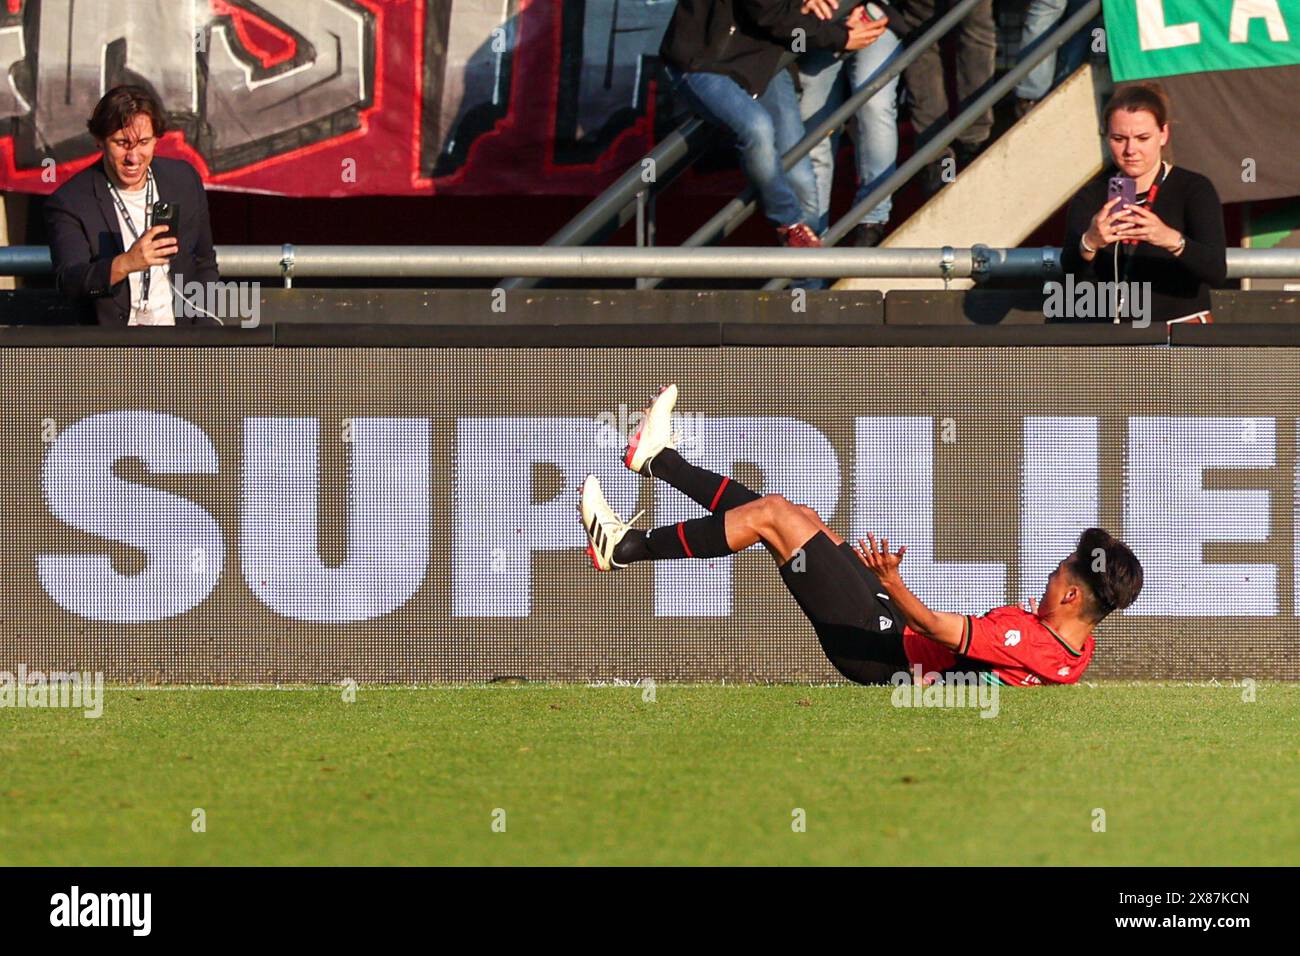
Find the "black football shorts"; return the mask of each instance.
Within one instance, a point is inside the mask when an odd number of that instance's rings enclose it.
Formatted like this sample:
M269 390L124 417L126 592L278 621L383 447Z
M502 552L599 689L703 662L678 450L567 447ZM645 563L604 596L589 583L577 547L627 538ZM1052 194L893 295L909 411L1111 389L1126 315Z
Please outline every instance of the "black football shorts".
M836 546L824 532L819 532L780 568L782 579L813 626L826 656L839 672L852 681L865 684L888 683L895 672L908 670L908 663L903 644L903 622L874 573L861 562L848 542Z

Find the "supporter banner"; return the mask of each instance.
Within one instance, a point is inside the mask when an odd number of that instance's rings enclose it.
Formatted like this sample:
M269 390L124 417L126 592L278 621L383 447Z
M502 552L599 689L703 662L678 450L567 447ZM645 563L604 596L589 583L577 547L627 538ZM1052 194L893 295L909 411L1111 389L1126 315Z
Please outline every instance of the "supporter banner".
M1253 201L1300 195L1300 105L1294 93L1300 86L1300 6L1291 0L1103 0L1110 62L1116 82L1158 78L1171 98L1174 157L1212 179L1224 202Z
M643 525L672 523L701 511L673 489L625 471L620 456L641 404L662 382L679 382L683 454L761 490L809 504L853 538L873 530L909 547L902 571L919 596L939 609L972 613L1037 595L1082 528L1099 523L1126 538L1145 565L1146 586L1136 604L1102 624L1090 678L1300 679L1300 549L1296 409L1300 407L1300 349L603 349L598 364L582 349L29 349L0 351L0 521L0 669L104 671L109 678L154 681L446 681L512 677L567 680L822 680L835 675L763 549L722 560L667 562L599 575L585 557L575 489L589 471L601 476L613 506L625 515L647 508Z
M1208 71L1240 70L1300 64L1300 6L1289 0L1103 0L1110 58L1115 80L1122 81Z
M658 117L652 97L658 45L675 4L658 0L566 0L27 0L0 2L0 60L8 79L0 84L0 189L47 193L96 155L84 124L105 89L122 82L145 83L159 95L174 125L159 153L191 160L213 188L312 196L375 194L595 193L650 149Z

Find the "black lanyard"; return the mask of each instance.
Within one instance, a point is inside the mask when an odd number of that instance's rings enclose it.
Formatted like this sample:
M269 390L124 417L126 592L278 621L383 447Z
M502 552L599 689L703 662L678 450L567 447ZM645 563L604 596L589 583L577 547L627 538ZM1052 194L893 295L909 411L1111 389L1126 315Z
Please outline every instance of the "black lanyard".
M137 230L130 212L110 178L109 190L118 211L131 233L134 240L138 240L142 234ZM151 170L148 170L144 214L144 231L147 232L151 226L154 191L154 181ZM141 282L141 298L139 308L141 312L147 311L153 266L149 266L144 272Z

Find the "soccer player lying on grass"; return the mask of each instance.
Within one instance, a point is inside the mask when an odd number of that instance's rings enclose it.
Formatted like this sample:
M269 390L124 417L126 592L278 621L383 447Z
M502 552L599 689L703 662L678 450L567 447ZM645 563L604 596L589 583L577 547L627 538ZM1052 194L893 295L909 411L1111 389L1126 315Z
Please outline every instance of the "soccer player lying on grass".
M623 464L639 474L668 482L713 514L648 531L634 529L611 510L595 476L588 476L580 490L580 514L589 539L587 552L598 571L622 568L635 561L721 557L762 542L777 561L783 582L813 625L826 656L845 677L859 683L888 683L895 673L920 665L921 674L977 671L994 682L1021 685L1066 684L1077 682L1094 655L1093 627L1113 611L1131 605L1142 588L1142 566L1129 548L1100 528L1086 529L1074 549L1048 577L1043 598L1025 608L1012 605L995 608L979 617L931 610L907 588L898 570L907 548L891 552L887 538L877 543L872 534L855 549L828 527L814 510L776 495L761 496L728 478L690 464L675 451L670 421L678 390L670 385L656 397L626 451Z

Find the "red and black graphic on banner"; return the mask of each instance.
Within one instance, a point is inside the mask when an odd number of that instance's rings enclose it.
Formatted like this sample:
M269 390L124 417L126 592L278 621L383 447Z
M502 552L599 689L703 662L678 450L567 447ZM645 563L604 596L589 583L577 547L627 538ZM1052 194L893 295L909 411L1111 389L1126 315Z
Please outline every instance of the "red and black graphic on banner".
M0 189L47 193L98 156L84 124L103 91L122 82L144 83L161 98L172 125L158 153L186 158L198 168L211 188L302 196L525 193L593 194L647 152L655 139L657 48L675 4L665 0L0 0Z

